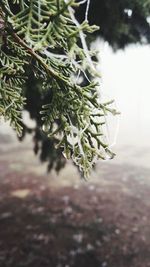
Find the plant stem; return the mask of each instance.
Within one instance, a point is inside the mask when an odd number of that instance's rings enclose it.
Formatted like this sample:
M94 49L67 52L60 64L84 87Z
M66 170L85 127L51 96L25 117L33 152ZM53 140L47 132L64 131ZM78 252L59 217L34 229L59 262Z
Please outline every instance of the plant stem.
M26 49L29 54L37 60L40 64L41 65L43 66L46 71L48 75L52 76L54 79L62 81L68 85L69 83L66 79L62 77L57 73L50 68L42 59L41 56L40 56L24 42L16 33L10 30L9 31L9 32L16 42L24 48Z

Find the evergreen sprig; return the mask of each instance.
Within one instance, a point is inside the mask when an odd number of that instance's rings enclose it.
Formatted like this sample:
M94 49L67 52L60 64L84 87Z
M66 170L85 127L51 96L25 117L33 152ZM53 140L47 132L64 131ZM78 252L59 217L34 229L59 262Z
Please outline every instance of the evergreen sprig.
M72 159L79 167L84 176L86 177L98 158L103 159L114 156L105 140L103 129L105 122L105 116L110 112L116 115L117 111L110 108L111 102L105 103L101 103L99 96L99 85L96 79L98 76L95 65L96 64L92 59L92 52L89 51L85 41L86 34L96 30L97 26L90 26L85 20L80 26L74 16L74 8L79 5L73 0L69 1L59 0L25 0L13 1L2 0L0 4L0 77L0 113L6 120L10 120L11 125L15 128L18 134L21 135L21 113L25 103L24 94L24 90L30 69L41 86L41 92L51 92L51 96L46 105L43 105L41 112L43 123L43 131L45 131L49 138L54 137L58 140L56 149L62 147L64 156Z

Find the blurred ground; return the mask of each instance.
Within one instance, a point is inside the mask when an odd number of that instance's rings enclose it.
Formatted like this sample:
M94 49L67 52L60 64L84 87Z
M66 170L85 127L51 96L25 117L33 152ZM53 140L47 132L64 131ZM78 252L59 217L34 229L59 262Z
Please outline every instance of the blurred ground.
M150 149L127 147L117 148L117 158L113 161L98 164L96 171L91 176L88 182L81 180L75 168L69 163L59 176L54 172L46 175L46 166L40 164L38 160L33 154L31 141L28 139L22 143L17 142L14 135L7 135L6 131L1 130L0 137L0 267L145 267L150 266L150 168L149 164L150 154Z

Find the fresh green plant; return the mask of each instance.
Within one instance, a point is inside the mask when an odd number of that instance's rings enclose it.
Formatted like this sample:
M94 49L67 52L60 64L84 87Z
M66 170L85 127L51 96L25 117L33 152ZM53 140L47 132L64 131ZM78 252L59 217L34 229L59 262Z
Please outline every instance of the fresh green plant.
M92 60L95 56L94 52L89 50L86 43L86 35L96 30L97 26L90 26L86 20L80 25L76 20L74 14L74 10L79 5L73 0L69 1L59 0L15 0L13 1L1 0L0 5L0 107L0 115L9 120L12 127L17 131L18 135L22 135L22 111L26 103L25 93L29 89L27 85L31 77L38 85L38 89L43 98L47 95L46 103L42 103L41 117L43 130L49 138L55 138L56 142L56 149L61 148L65 157L73 160L85 177L86 177L93 166L98 159L112 158L114 155L105 141L105 137L103 129L105 126L105 117L109 112L115 115L117 111L110 107L113 101L102 103L99 94L98 74L96 68L96 62ZM32 87L35 86L33 82Z

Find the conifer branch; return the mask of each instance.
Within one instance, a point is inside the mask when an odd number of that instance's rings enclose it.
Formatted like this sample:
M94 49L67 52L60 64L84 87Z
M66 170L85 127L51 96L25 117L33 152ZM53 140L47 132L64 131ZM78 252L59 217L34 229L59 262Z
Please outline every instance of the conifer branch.
M23 41L15 32L8 30L8 32L9 32L16 42L17 43L23 47L27 52L27 53L31 55L31 57L32 57L39 62L40 65L43 66L48 75L49 75L56 79L57 80L64 81L67 85L67 80L66 80L63 78L46 64L43 60L41 56L39 55Z
M13 12L14 5L6 0L2 0L0 4L2 14L6 15L5 21L1 15L2 33L2 43L0 49L1 60L0 63L0 115L10 122L13 127L21 136L22 128L21 113L25 105L24 90L28 91L28 85L32 73L34 77L34 82L37 83L41 94L47 93L52 96L43 105L41 112L41 122L43 121L43 130L49 138L55 138L57 142L56 146L62 149L65 157L73 160L85 177L87 177L91 169L98 159L112 158L115 154L110 151L104 132L105 121L105 117L108 113L117 114L116 110L111 108L112 102L102 103L99 98L99 84L97 81L96 63L90 58L92 53L86 44L85 35L92 32L98 28L91 26L86 21L80 25L75 19L72 8L78 4L73 0L66 2L63 0L55 1L57 0L22 0L18 2L18 11ZM78 44L82 43L82 47Z

